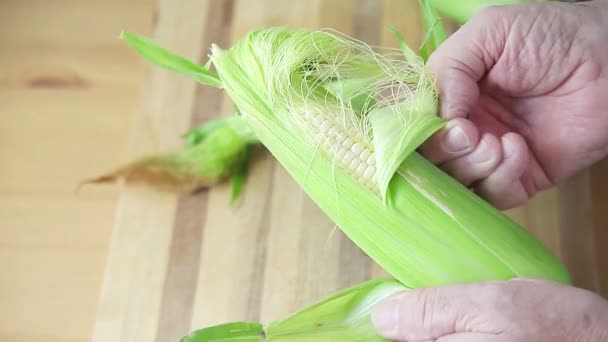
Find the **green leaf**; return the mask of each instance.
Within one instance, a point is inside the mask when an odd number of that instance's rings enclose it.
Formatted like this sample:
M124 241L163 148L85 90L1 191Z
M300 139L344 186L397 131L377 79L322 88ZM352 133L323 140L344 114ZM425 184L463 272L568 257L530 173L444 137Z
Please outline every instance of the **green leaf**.
M188 76L203 84L218 88L222 88L222 82L217 74L189 60L174 54L161 47L153 41L145 37L126 32L121 33L121 39L125 40L129 46L133 48L138 54L149 62L166 69L172 71Z
M365 91L366 87L370 81L368 78L350 78L350 79L334 81L324 85L324 87L327 91L338 99L349 101L352 109L359 115L363 115L378 102L371 93Z
M208 122L185 133L182 137L185 139L188 146L193 146L198 144L203 141L204 138L211 132L216 129L225 125L224 120L222 119L216 119Z
M419 4L421 9L426 34L419 52L425 62L427 61L429 57L448 36L443 23L436 9L426 0L419 0Z
M224 117L211 120L206 122L200 126L190 130L183 134L182 136L186 141L187 145L192 146L199 144L213 131L225 126L231 128L237 135L240 139L250 144L259 144L259 141L244 119L240 116L236 115L231 115L233 116Z
M259 323L238 322L228 323L197 330L182 338L179 342L259 342L264 341L271 342L302 342L306 341L325 342L345 341L354 342L385 342L385 339L379 336L371 321L371 312L380 302L397 293L410 289L393 279L373 279L339 291L299 310L282 319L272 322L265 327Z
M377 171L376 177L383 199L386 200L389 185L397 170L409 155L434 133L445 125L445 121L436 115L437 107L435 96L432 90L420 89L411 100L391 106L386 106L370 112L369 118L373 131L373 142L376 155Z
M203 329L197 330L186 336L181 338L179 342L220 342L224 341L237 342L254 342L265 341L264 329L261 323L235 322L210 327Z
M401 49L407 62L412 63L417 63L420 61L420 57L408 46L404 38L401 33L391 26L387 25L388 29L392 31L396 37L399 43Z
M382 301L399 292L409 289L394 279L373 279L339 291L307 307L300 310L286 318L269 324L266 329L266 334L268 341L286 342L291 341L337 342L341 341L358 342L383 342L387 340L379 336L371 321L371 311Z

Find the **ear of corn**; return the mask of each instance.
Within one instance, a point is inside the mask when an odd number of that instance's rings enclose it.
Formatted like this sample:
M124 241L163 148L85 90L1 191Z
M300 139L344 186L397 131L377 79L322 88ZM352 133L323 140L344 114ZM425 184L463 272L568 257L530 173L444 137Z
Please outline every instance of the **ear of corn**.
M415 287L526 276L568 281L568 276L558 261L539 243L514 222L407 147L418 145L442 125L436 123L436 96L433 83L420 65L405 64L376 54L359 43L336 36L332 33L282 29L270 29L253 32L226 52L214 47L212 59L226 90L258 137L309 195L346 234L372 258L406 286ZM353 112L348 99L333 98L323 88L324 81L338 77L363 77L357 73L359 63L370 80L364 91L381 100L362 117ZM372 117L383 110L387 121L386 126ZM391 92L387 99L382 96L388 88Z

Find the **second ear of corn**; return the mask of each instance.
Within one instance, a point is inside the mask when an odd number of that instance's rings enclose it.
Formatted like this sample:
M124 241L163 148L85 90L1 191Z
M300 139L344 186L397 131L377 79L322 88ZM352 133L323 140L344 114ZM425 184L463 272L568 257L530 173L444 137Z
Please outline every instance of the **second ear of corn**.
M234 322L197 330L182 338L179 342L220 342L224 341L229 342L328 342L381 342L386 340L377 335L369 317L372 308L388 297L407 288L394 279L374 279L338 292L283 319L264 325L259 323L241 322Z

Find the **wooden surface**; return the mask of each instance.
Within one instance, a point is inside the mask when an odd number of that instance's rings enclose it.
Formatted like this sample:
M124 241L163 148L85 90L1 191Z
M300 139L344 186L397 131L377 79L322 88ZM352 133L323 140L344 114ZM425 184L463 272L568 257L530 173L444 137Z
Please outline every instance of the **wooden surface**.
M230 110L230 104L220 92L199 86L187 79L147 66L116 37L122 29L150 35L170 49L203 62L212 42L226 48L250 29L261 26L282 25L337 29L374 45L395 46L396 42L384 25L389 24L402 31L411 44L423 39L415 0L316 0L292 2L271 0L105 0L55 0L51 12L47 2L31 0L0 1L0 235L0 341L88 341L92 335L94 341L173 341L193 328L233 320L273 320L338 289L384 273L344 237L271 158L261 154L251 173L243 199L234 207L229 206L229 188L221 187L194 195L179 196L132 185L85 188L77 197L73 191L76 183L137 156L178 146L182 131ZM524 207L509 212L565 261L578 284L608 295L608 230L608 162L602 162L555 190L543 194ZM141 93L140 80L147 78ZM106 255L111 232L111 248Z
M99 314L94 336L94 341L174 341L192 329L233 320L270 321L281 317L334 291L384 273L343 235L298 188L282 168L268 156L260 156L250 176L244 197L235 208L228 206L229 192L226 186L194 195L177 196L127 184L121 195ZM330 27L364 40L372 45L395 46L396 42L384 25L392 25L405 34L408 41L417 44L423 37L416 1L323 1L287 2L267 0L259 1L183 1L178 5L160 0L154 38L168 48L195 60L204 61L211 42L226 47L251 29L262 26L281 25L316 28ZM595 184L602 184L601 171L584 173L567 184L561 190L544 193L525 207L508 213L526 226L567 263L579 285L606 293L606 254L599 246L608 241L602 228L606 201L596 194ZM230 110L229 101L218 91L197 85L182 77L153 68L134 133L134 156L146 152L163 150L180 144L179 135L188 128Z
M101 1L63 0L45 1L21 0L2 0L0 7L0 342L90 342L97 309L118 193L116 186L89 188L76 197L74 190L79 181L128 160L128 146L141 85L146 72L145 65L116 38L122 29L150 32L155 2L147 0L107 0Z

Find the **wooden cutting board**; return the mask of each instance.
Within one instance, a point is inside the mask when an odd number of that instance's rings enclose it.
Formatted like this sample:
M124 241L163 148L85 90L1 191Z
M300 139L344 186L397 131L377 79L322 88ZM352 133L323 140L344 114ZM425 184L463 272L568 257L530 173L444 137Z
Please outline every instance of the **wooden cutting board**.
M230 191L228 185L195 194L179 195L125 183L119 203L98 315L93 338L94 342L121 341L154 342L175 341L192 330L204 326L238 320L267 322L280 318L337 290L385 274L340 232L270 156L260 153L250 173L243 197L235 206L229 206ZM225 49L251 29L279 25L314 28L332 28L360 39L372 45L397 46L397 42L385 25L396 27L416 47L424 37L416 0L318 0L296 1L258 0L159 0L153 38L172 51L204 63L212 42ZM527 206L508 213L526 226L572 267L578 284L597 290L608 285L600 282L599 269L606 266L606 253L596 248L598 241L608 242L607 234L597 229L597 219L591 213L595 204L592 189L594 174L588 172L568 184L560 191L547 192ZM142 102L133 133L133 157L166 150L181 145L180 135L185 131L211 118L231 113L230 103L220 91L198 85L189 79L151 67L150 76L142 95Z

